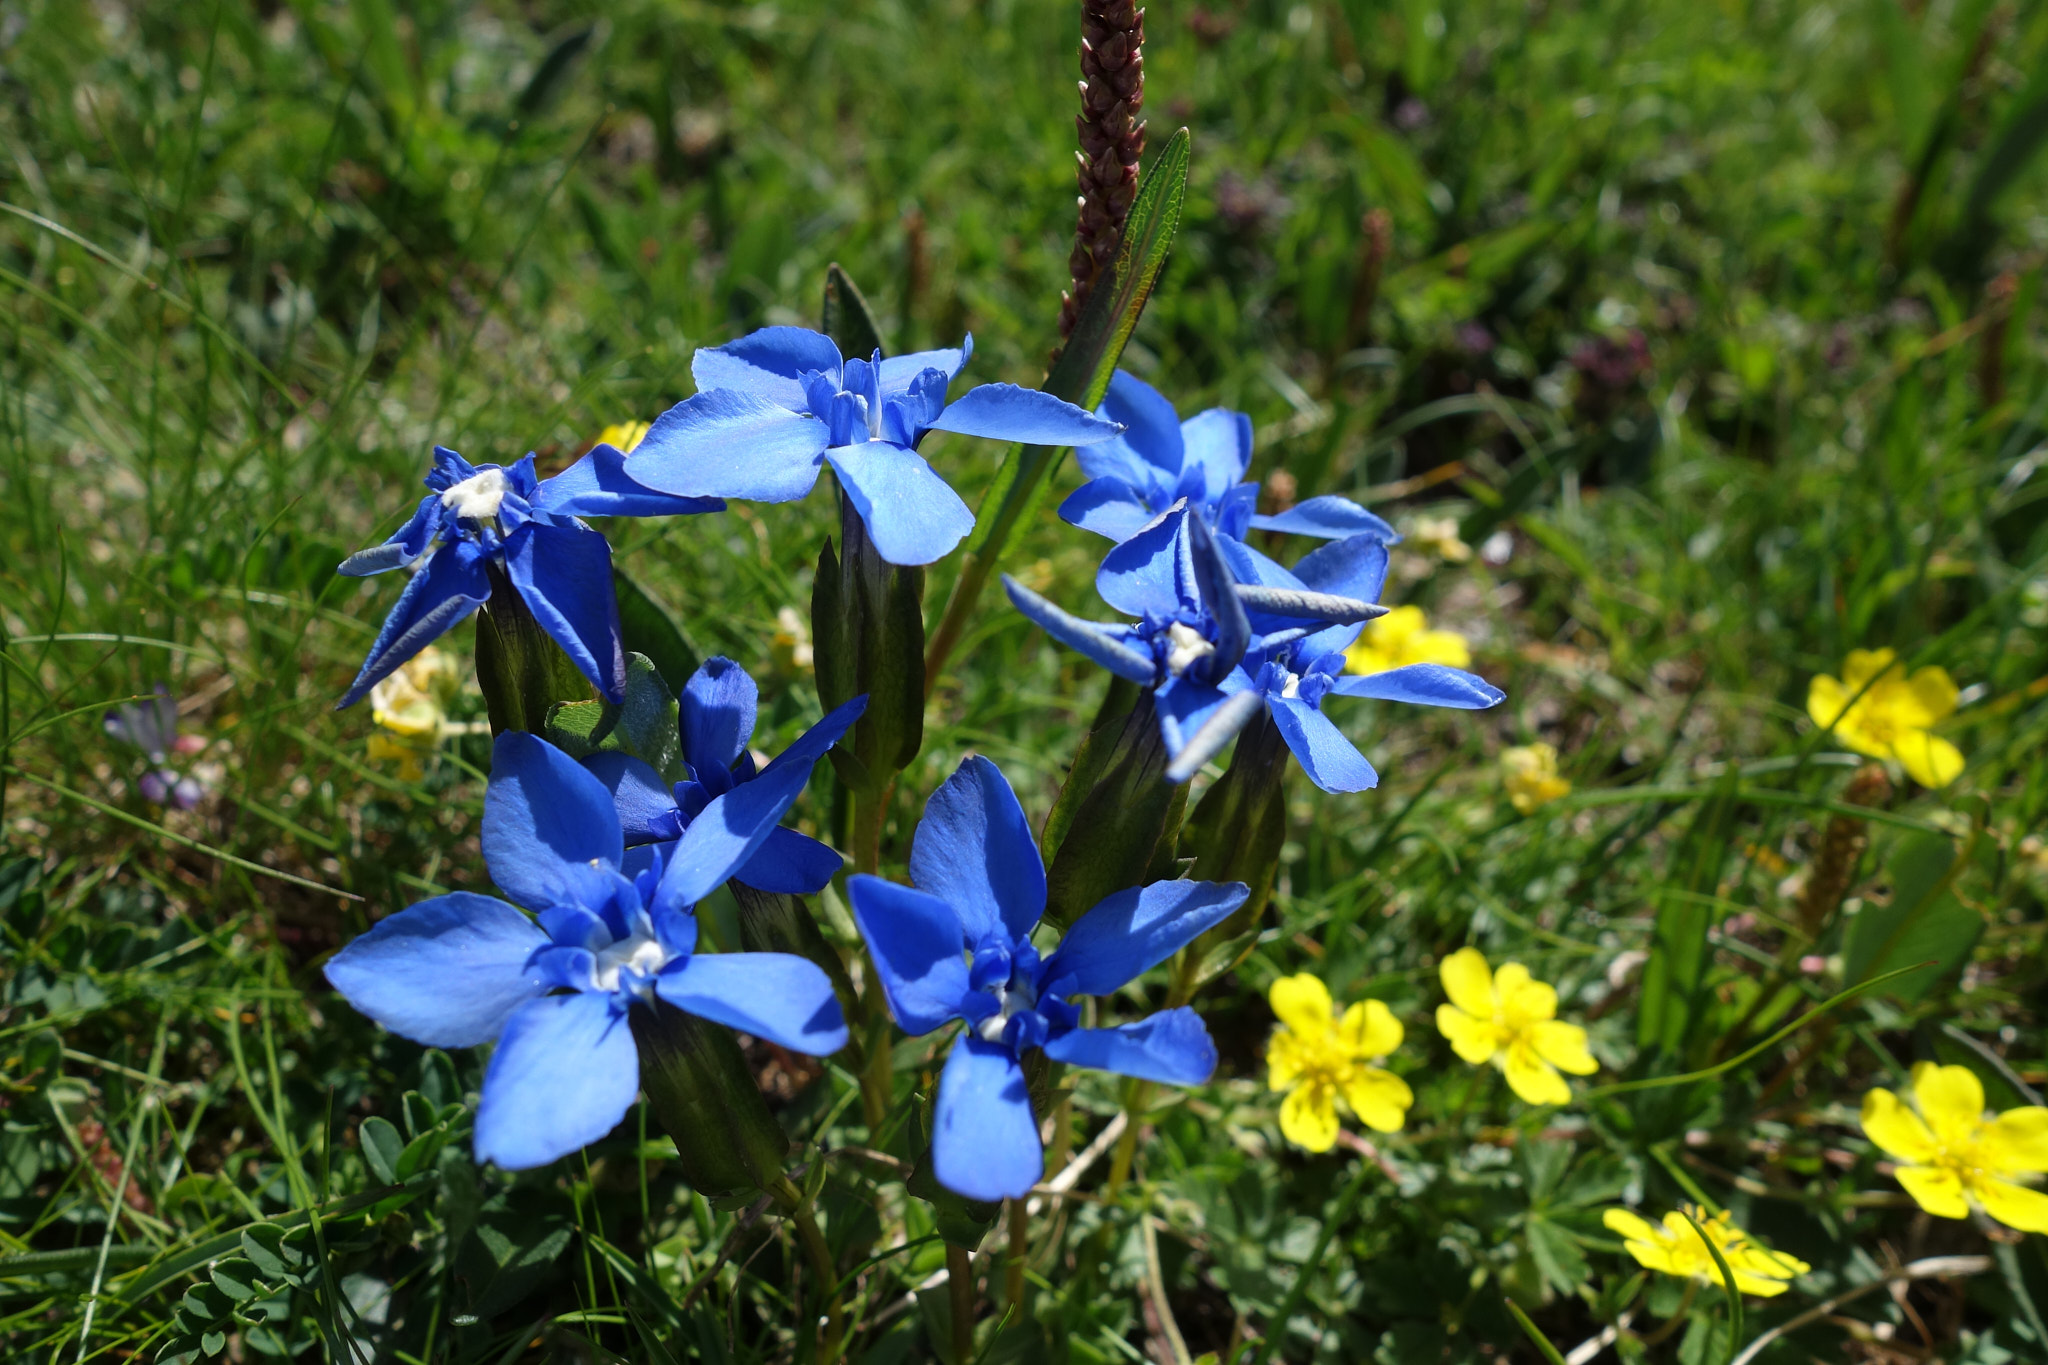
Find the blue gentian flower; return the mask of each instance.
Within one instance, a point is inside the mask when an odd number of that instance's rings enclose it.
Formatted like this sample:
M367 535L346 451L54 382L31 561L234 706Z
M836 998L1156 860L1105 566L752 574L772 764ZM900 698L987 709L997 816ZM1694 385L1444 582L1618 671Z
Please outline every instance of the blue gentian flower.
M461 892L428 899L384 920L329 960L326 977L353 1006L395 1033L428 1046L457 1047L495 1042L474 1127L476 1155L511 1170L540 1166L604 1136L622 1119L639 1089L638 1057L627 1012L661 1002L806 1054L828 1055L844 1046L849 1036L827 975L802 957L777 953L694 953L698 927L686 889L702 882L707 853L730 859L717 885L766 837L731 838L721 810L707 808L673 849L626 849L611 796L598 779L543 739L514 731L497 739L481 836L486 864L498 887L537 918L491 896ZM692 842L699 828L722 835Z
M1074 617L1005 575L1004 583L1014 604L1054 637L1119 675L1151 689L1165 746L1175 762L1168 775L1185 781L1259 710L1256 699L1237 697L1250 686L1240 666L1249 653L1258 656L1337 626L1354 626L1383 613L1386 609L1349 595L1319 590L1239 542L1212 533L1201 513L1183 502L1109 553L1097 574L1097 591L1110 605L1139 619L1134 623L1097 623ZM1347 554L1384 542L1368 533L1323 548L1318 556L1348 546Z
M390 612L357 677L336 707L352 705L401 664L477 609L491 596L495 576L502 576L586 678L615 703L624 701L625 664L611 576L611 550L604 536L577 519L584 516L657 516L722 510L716 498L681 498L642 489L623 474L624 454L601 443L563 472L546 480L536 478L532 453L512 466L472 465L455 452L437 445L426 485L430 490L406 525L384 543L351 556L337 569L342 575L367 576L410 565L428 555Z
M913 842L909 871L916 890L863 874L847 883L853 910L898 1025L915 1037L957 1020L965 1022L940 1078L932 1142L933 1170L941 1185L970 1198L990 1201L1023 1195L1042 1177L1044 1157L1020 1059L1033 1046L1055 1061L1168 1084L1203 1084L1213 1072L1217 1053L1199 1016L1184 1006L1110 1029L1081 1028L1074 997L1111 994L1227 917L1249 895L1243 883L1161 882L1112 894L1077 920L1048 957L1031 942L1048 893L1044 866L1014 791L996 765L972 756L931 796Z
M843 865L839 852L778 822L802 791L812 764L844 734L865 710L866 695L855 697L824 717L783 754L758 771L748 745L756 723L758 693L752 678L733 661L718 656L704 663L686 683L678 708L681 745L690 779L669 786L649 763L622 752L594 753L583 762L611 791L628 847L679 840L715 801L734 793L721 809L731 838L750 838L753 827L766 826L767 834L730 875L747 885L768 892L810 894L820 890ZM686 882L687 899L699 899L718 883ZM724 865L726 854L703 858L704 875Z
M170 752L190 753L204 747L204 738L178 735L178 707L165 684L158 682L148 704L122 703L103 715L103 727L110 736L140 750L154 766L137 781L140 792L152 804L190 810L196 807L206 792L206 785L193 775L180 773L166 764Z
M660 416L626 462L629 475L646 486L676 495L788 502L808 495L823 464L830 463L883 559L898 565L923 565L945 556L973 527L967 506L915 449L926 433L935 430L1030 444L1084 446L1115 434L1115 425L1043 392L1002 384L981 385L948 404L945 391L971 355L971 337L960 347L882 358L842 360L835 342L822 333L787 326L765 328L720 347L699 349L691 362L699 393Z
M1304 632L1297 622L1253 608L1248 614L1257 640L1221 687L1248 716L1262 704L1309 778L1325 792L1351 792L1376 787L1379 775L1357 747L1319 709L1330 695L1372 698L1459 709L1484 709L1502 702L1505 693L1471 672L1436 664L1412 664L1368 675L1345 674L1345 651L1364 629L1361 621ZM1240 545L1224 544L1223 551L1241 580L1280 590L1297 589L1371 602L1383 589L1388 563L1387 547L1374 536L1358 536L1321 547L1297 563L1291 572ZM1190 777L1210 755L1185 750L1168 770L1170 779Z
M1317 496L1276 515L1255 515L1258 484L1243 481L1252 455L1252 427L1248 415L1216 407L1181 422L1172 404L1148 384L1121 370L1115 373L1097 414L1124 427L1119 436L1076 450L1076 460L1089 480L1064 501L1058 514L1069 523L1123 543L1183 499L1199 510L1216 533L1240 541L1253 529L1299 533L1331 540L1369 533L1395 544L1401 538L1387 522L1349 500L1335 495Z

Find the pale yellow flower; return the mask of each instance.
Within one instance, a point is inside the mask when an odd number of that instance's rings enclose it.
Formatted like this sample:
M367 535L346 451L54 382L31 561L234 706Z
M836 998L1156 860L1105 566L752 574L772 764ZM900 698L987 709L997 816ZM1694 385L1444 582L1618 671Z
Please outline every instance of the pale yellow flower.
M1867 1092L1860 1119L1869 1139L1900 1162L1894 1173L1902 1187L1926 1213L1945 1218L1964 1219L1973 1203L1996 1221L2023 1232L2048 1232L2048 1195L2018 1182L2048 1170L2048 1108L2030 1105L1987 1118L1983 1085L1969 1068L1923 1062L1914 1067L1911 1079L1912 1108L1887 1089Z
M1559 1071L1588 1076L1599 1068L1589 1052L1584 1028L1555 1020L1557 997L1554 987L1534 979L1522 964L1509 962L1495 974L1480 951L1467 946L1445 959L1439 972L1450 1002L1437 1007L1435 1022L1460 1058L1475 1065L1491 1063L1500 1066L1513 1092L1529 1104L1563 1105L1571 1101L1571 1090Z
M1769 1297L1784 1293L1788 1281L1811 1270L1808 1264L1786 1254L1766 1249L1733 1224L1726 1213L1710 1216L1703 1208L1689 1208L1697 1230L1676 1210L1665 1215L1660 1226L1627 1209L1608 1209L1603 1216L1605 1227L1623 1237L1626 1250L1646 1269L1720 1286L1725 1282L1702 1236L1702 1232L1720 1252L1740 1292Z
M775 671L783 677L794 677L812 669L814 665L814 649L804 617L794 607L784 606L778 610L775 631L770 640L770 658Z
M1417 549L1434 552L1448 563L1465 563L1472 557L1472 548L1460 538L1458 521L1451 517L1418 517L1411 523L1406 536L1407 543Z
M1472 658L1465 639L1453 632L1429 629L1422 609L1411 605L1398 607L1367 623L1359 639L1346 651L1347 671L1358 674L1376 673L1413 664L1431 663L1466 669Z
M430 644L372 687L370 694L372 723L377 728L368 741L368 752L374 760L396 762L402 780L419 781L424 775L424 759L434 751L451 727L446 708L460 687L461 673L453 656Z
M1499 755L1503 782L1515 810L1524 815L1531 814L1540 807L1569 794L1572 784L1558 774L1558 753L1552 745L1540 743L1508 748Z
M1954 745L1929 731L1956 710L1958 690L1944 668L1927 666L1908 675L1892 649L1872 650L1851 650L1845 663L1841 680L1822 673L1811 680L1807 704L1808 713L1818 726L1833 727L1833 734L1849 748L1870 757L1895 759L1916 782L1931 789L1947 785L1963 772L1964 758Z
M1399 1047L1405 1031L1381 1001L1367 1000L1352 1004L1339 1019L1325 985L1312 975L1300 974L1275 981L1268 996L1280 1024L1268 1046L1269 1090L1287 1093L1280 1110L1281 1129L1290 1142L1319 1153L1333 1148L1340 1130L1337 1109L1339 1100L1367 1126L1381 1132L1399 1131L1413 1102L1412 1090L1397 1076L1373 1064Z
M609 444L623 453L631 453L649 431L651 424L644 422L627 422L609 425L599 434L594 444Z

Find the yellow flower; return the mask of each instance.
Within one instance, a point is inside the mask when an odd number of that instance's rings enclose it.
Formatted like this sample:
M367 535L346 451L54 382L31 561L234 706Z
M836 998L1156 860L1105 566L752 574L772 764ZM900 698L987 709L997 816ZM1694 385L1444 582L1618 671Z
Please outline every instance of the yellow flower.
M1867 1092L1860 1119L1869 1139L1900 1162L1894 1173L1902 1187L1926 1213L1945 1218L1964 1219L1972 1202L1998 1222L2024 1232L2048 1232L2048 1194L2024 1187L2016 1178L2048 1171L2048 1107L2019 1107L1987 1119L1982 1084L1970 1069L1922 1062L1912 1069L1912 1108L1887 1089Z
M1588 1076L1597 1070L1583 1028L1555 1020L1557 997L1553 987L1533 979L1525 966L1510 961L1494 974L1480 951L1467 946L1444 960L1440 974L1450 1001L1436 1009L1437 1027L1462 1059L1476 1065L1491 1062L1501 1067L1512 1090L1528 1104L1569 1104L1572 1093L1559 1071Z
M1288 1092L1279 1112L1282 1131L1289 1140L1316 1153L1330 1150L1338 1135L1337 1103L1340 1099L1365 1125L1383 1133L1400 1130L1414 1097L1404 1080L1372 1064L1393 1051L1403 1039L1403 1028L1383 1003L1373 999L1352 1004L1339 1020L1327 989L1316 977L1302 973L1275 981L1268 997L1281 1024L1268 1046L1269 1089Z
M1471 653L1464 639L1453 632L1429 629L1422 609L1411 605L1394 608L1384 615L1367 623L1361 636L1347 651L1348 672L1369 674L1413 664L1430 663L1465 669L1471 662Z
M451 727L445 709L460 685L460 672L454 658L431 644L371 688L372 721L377 730L368 741L368 753L375 760L397 762L402 780L419 781L424 775L423 757L431 754Z
M778 610L776 628L770 643L770 657L775 671L783 677L792 678L811 670L814 665L814 649L804 617L794 607L784 606Z
M1811 1270L1807 1263L1755 1243L1746 1232L1734 1227L1725 1213L1711 1216L1697 1207L1688 1210L1700 1228L1696 1231L1678 1211L1667 1213L1659 1226L1626 1209L1608 1209L1603 1216L1605 1227L1623 1237L1626 1250L1645 1268L1682 1278L1697 1279L1716 1286L1724 1284L1721 1273L1702 1238L1702 1232L1722 1254L1740 1292L1767 1297L1784 1293L1788 1281Z
M1505 749L1500 756L1503 780L1511 802L1519 813L1527 815L1544 805L1569 794L1572 789L1571 782L1559 776L1556 749L1547 742Z
M1439 518L1417 517L1408 529L1407 542L1416 548L1433 551L1448 563L1463 563L1469 561L1472 555L1471 547L1460 539L1459 524L1455 518L1447 517Z
M627 422L609 425L599 434L594 444L609 444L623 453L631 453L650 430L650 424L645 422Z
M1964 758L1953 744L1930 733L1931 728L1954 712L1959 691L1945 670L1937 666L1922 667L1909 676L1891 648L1873 651L1853 649L1847 657L1841 680L1822 673L1811 680L1807 704L1808 713L1818 726L1827 727L1850 749L1871 757L1896 759L1917 783L1931 789L1947 785L1963 772Z

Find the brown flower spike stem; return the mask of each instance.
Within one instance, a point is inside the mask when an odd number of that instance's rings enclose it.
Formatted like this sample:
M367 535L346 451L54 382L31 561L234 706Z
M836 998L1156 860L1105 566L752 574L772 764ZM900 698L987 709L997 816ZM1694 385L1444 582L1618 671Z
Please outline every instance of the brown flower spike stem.
M1070 257L1071 289L1062 294L1061 339L1070 336L1098 276L1114 260L1137 189L1145 126L1140 116L1143 100L1143 11L1131 0L1083 0L1083 35L1080 51L1082 113L1077 116L1079 208L1075 245Z

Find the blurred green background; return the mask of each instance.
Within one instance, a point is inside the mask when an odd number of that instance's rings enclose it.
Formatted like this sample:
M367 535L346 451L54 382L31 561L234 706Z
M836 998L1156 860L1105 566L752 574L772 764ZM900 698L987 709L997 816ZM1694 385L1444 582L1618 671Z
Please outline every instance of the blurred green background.
M1597 1223L1598 1200L1682 1197L1651 1147L1694 1132L1727 1200L1825 1275L1779 1319L1892 1258L1961 1247L1897 1202L1852 1123L1858 1094L1917 1058L1977 1058L2002 1106L2042 1080L2048 449L2048 8L2034 0L1335 0L1168 2L1148 13L1146 118L1194 133L1192 192L1170 266L1123 362L1179 404L1249 411L1268 488L1351 494L1393 518L1454 517L1472 560L1403 552L1388 592L1464 635L1509 703L1479 717L1356 703L1336 716L1386 775L1378 792L1340 800L1295 783L1277 922L1241 975L1202 1001L1225 1058L1217 1084L1162 1114L1141 1159L1166 1258L1149 1269L1135 1214L1089 1204L1048 1254L1041 1310L995 1342L992 1359L1173 1359L1142 1283L1162 1279L1190 1351L1225 1350L1299 1291L1276 1337L1292 1360L1535 1358L1500 1304L1510 1294L1566 1348L1613 1318L1631 1266ZM0 20L0 908L8 916L0 995L0 1341L20 1360L153 1356L208 1238L376 1185L353 1133L407 1088L458 1101L478 1070L378 1033L324 990L318 961L366 923L438 888L487 886L475 843L487 742L464 739L415 781L367 753L368 709L332 714L394 591L331 573L410 510L431 445L558 468L614 421L645 420L687 395L690 353L768 322L814 323L829 261L859 280L897 350L976 339L970 379L1038 383L1052 345L1072 226L1077 10L1036 0L593 4L14 0ZM1966 691L1949 734L1971 760L1955 787L1896 797L1864 873L1876 879L1900 830L1976 832L1957 891L1982 923L1935 992L1885 1001L1742 1081L1542 1125L1473 1091L1428 1022L1440 956L1469 940L1553 979L1608 1067L1674 1070L1760 1036L1760 984L1849 762L1814 761L1806 679L1876 646L1949 671ZM632 1138L517 1182L450 1153L437 1202L349 1229L250 1353L470 1360L782 1358L777 1251L688 1298L735 1222L675 1185L634 1185ZM1323 1262L1302 1267L1347 1160L1287 1151L1262 1088L1267 984L1305 968L1408 1019L1414 1136ZM763 681L766 750L817 713L777 611L806 607L827 501L607 527L624 563L703 654L728 653ZM923 797L970 747L998 759L1041 818L1103 684L990 597L942 683L890 837L898 855ZM1924 1351L1854 1359L2047 1359L2033 1300L2048 1284L2038 1238L1936 1305ZM1680 1056L1639 1049L1627 967L1675 896L1702 904L1709 965ZM191 813L152 807L100 715L162 680L181 701L209 796ZM1047 519L1011 549L1010 570L1083 613L1100 544ZM1500 796L1499 749L1552 742L1578 794L1525 821ZM940 436L925 451L972 504L994 475L999 447ZM936 1351L923 1308L885 1320L860 1345L878 1363ZM1838 1359L1844 1330L1822 1321L1762 1360ZM930 1245L877 1276L879 1305L929 1273ZM825 1137L827 1082L790 1100L792 1127ZM1651 1351L1721 1360L1711 1327ZM108 1260L11 1260L106 1245ZM1714 786L1735 764L1767 794ZM1882 1293L1858 1310L1911 1327ZM872 1197L849 1183L840 1227Z

